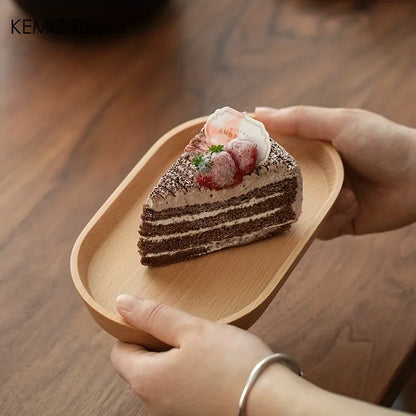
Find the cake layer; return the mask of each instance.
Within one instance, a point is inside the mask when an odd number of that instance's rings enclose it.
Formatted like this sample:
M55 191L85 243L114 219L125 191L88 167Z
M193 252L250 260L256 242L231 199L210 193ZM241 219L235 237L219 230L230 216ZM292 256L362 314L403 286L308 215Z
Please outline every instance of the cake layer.
M189 221L193 221L197 220L201 218L206 218L213 217L224 212L233 210L236 208L247 207L251 206L256 205L269 199L275 198L284 192L278 192L274 194L263 197L259 196L248 200L244 197L240 198L240 201L234 205L227 207L223 209L221 208L214 210L193 214L181 215L174 217L166 219L152 221L150 222L154 224L163 225L170 224L178 220L182 222Z
M219 241L237 236L241 236L247 233L247 229L251 232L257 231L272 225L279 225L296 220L296 214L291 205L287 205L274 208L273 210L246 218L228 221L216 227L205 228L202 230L196 230L188 231L184 233L180 232L167 236L141 237L138 244L139 250L143 256L150 252L154 253L173 250L186 249L196 246L200 246L215 241Z
M196 168L192 162L194 155L186 152L180 156L177 162L170 168L166 172L161 178L150 194L146 204L150 208L156 211L161 211L171 208L181 208L187 205L193 205L196 203L205 203L220 202L225 199L245 193L247 188L252 187L254 182L256 187L262 187L273 182L278 182L290 177L298 177L300 182L300 173L296 161L280 146L274 140L270 140L271 145L271 149L267 163L256 167L253 172L244 176L243 181L240 185L230 188L215 190L215 192L198 184L195 179L196 173Z
M276 207L290 205L295 201L296 195L296 190L292 188L288 190L264 197L254 198L248 200L245 197L240 199L236 205L229 206L223 209L218 209L214 211L208 211L191 215L174 217L168 220L150 221L143 221L140 227L140 234L145 237L150 236L165 235L167 236L174 233L187 231L213 227L231 220L235 220L251 216L273 210Z
M204 129L194 137L175 163L166 171L148 197L144 205L139 230L140 237L138 245L143 264L156 266L184 260L228 247L245 244L260 239L272 236L289 228L291 223L296 221L300 214L302 201L302 178L298 164L286 151L266 134L267 145L270 145L267 157L259 163L252 165L253 147L232 139L228 141L231 147L219 151L210 149ZM243 171L241 160L247 160L250 168L242 177L236 175L233 184L221 186L221 169L226 169L226 174L232 167L223 164L230 154L237 167ZM260 147L256 150L263 149L261 141L255 145ZM243 153L242 149L250 149L249 153Z
M153 221L167 219L184 215L190 215L209 212L232 206L240 202L243 197L246 201L252 198L269 196L290 189L298 189L298 179L295 175L277 182L275 181L264 186L249 190L242 188L239 195L230 197L221 201L204 203L201 203L174 208L167 208L161 211L156 211L145 204L142 215L142 221Z
M142 264L150 266L160 266L169 264L180 261L186 260L229 247L251 243L251 242L267 238L279 233L286 231L290 228L290 222L289 224L279 225L274 225L251 233L245 234L241 236L228 238L221 241L214 241L202 246L195 247L185 250L175 250L152 254L146 254L142 256Z

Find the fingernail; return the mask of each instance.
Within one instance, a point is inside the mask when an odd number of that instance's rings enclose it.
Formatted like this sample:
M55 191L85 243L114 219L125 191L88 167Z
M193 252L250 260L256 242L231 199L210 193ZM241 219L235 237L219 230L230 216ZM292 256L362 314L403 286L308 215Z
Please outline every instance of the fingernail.
M267 107L255 107L255 113L258 114L267 115L271 114L277 110L275 108Z
M120 294L116 299L116 305L118 309L127 312L134 310L140 300L139 298L126 294Z

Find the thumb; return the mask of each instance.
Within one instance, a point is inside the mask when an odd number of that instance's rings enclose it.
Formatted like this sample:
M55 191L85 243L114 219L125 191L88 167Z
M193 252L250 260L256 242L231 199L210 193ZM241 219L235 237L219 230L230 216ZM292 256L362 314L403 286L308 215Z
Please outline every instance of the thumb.
M150 334L163 342L175 347L179 347L181 343L181 339L186 332L197 326L201 319L193 316L182 311L159 302L151 300L146 300L125 294L117 296L116 303L117 307L120 314L129 324Z
M331 141L339 135L350 116L349 110L336 108L328 108L298 105L281 109L275 109L267 107L256 107L255 112L255 118L263 123L268 131L276 134L291 135L295 135L303 138L324 140Z

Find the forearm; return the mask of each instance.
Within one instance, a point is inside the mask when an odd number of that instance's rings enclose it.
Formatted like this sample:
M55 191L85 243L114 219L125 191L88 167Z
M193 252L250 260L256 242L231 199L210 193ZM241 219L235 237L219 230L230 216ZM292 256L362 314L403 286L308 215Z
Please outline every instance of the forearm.
M281 365L277 364L270 367L257 381L248 400L246 416L262 416L266 415L283 416L331 416L335 415L340 416L386 416L403 415L403 413L395 411L338 395L328 392L299 377L286 368Z

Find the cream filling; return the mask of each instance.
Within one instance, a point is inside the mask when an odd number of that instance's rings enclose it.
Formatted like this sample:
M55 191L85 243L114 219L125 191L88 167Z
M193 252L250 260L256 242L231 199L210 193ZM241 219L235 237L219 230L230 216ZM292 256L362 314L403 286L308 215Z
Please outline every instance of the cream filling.
M213 217L219 214L224 213L240 208L247 208L259 203L261 203L273 198L277 197L283 194L285 192L280 192L264 197L259 197L253 198L247 202L243 202L237 205L233 205L229 207L201 213L195 214L182 215L174 218L176 220L168 219L164 219L152 221L152 224L159 225L167 225L169 224L187 221L193 221L205 218Z
M160 236L150 236L148 237L142 236L142 239L146 241L157 241L173 239L179 237L183 237L196 234L199 234L207 230L212 230L225 227L241 224L264 217L271 215L287 207L287 205L283 205L285 206L280 206L272 210L267 211L247 217L237 219L219 224L215 226L209 226L204 228L171 234L167 236L164 235Z
M269 167L269 171L265 168L260 170L259 175L252 173L244 176L241 184L232 188L226 188L213 191L205 187L198 187L192 188L185 192L177 189L175 198L158 198L154 200L148 198L147 203L149 207L157 211L161 211L167 208L176 208L181 206L216 202L242 195L252 190L268 185L272 183L299 176L301 172L289 172L285 170L279 165L274 165Z
M239 245L251 242L257 238L268 233L273 230L282 226L295 222L295 219L279 224L275 224L266 228L241 236L234 237L218 241L214 241L200 246L196 246L195 248L204 247L207 249L207 253L210 252L222 249L227 247ZM177 249L179 250L174 250L162 252L145 254L145 257L155 257L167 255L173 255L179 252L186 251L186 249Z

